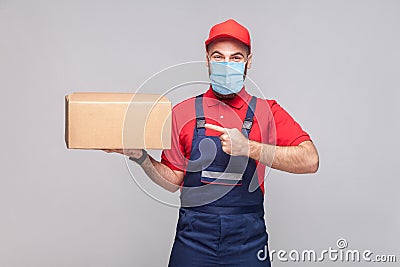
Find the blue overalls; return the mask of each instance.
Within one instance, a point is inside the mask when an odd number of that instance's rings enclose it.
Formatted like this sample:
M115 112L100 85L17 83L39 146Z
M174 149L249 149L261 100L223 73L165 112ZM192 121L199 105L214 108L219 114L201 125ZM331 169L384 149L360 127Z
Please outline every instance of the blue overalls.
M190 159L188 164L180 197L181 205L174 244L171 252L169 266L174 267L199 266L203 267L210 266L270 266L269 257L259 259L258 254L263 249L262 255L268 255L267 243L268 239L264 220L263 193L259 187L254 191L249 192L249 185L252 178L258 181L256 171L256 163L253 159L242 156L231 156L222 151L221 143L218 136L206 136L204 127L205 121L203 107L203 95L198 95L195 100L196 114L196 126L194 130ZM242 129L243 134L248 137L253 121L254 112L257 98L253 97L249 104Z

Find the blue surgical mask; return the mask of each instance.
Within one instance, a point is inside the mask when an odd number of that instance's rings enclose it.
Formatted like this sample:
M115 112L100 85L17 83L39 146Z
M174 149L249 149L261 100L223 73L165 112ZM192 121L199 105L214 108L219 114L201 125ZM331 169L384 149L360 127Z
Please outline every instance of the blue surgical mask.
M245 62L220 62L210 61L211 64L210 69L210 79L211 85L213 90L219 94L226 95L234 93L238 93L243 87L244 82L244 78Z

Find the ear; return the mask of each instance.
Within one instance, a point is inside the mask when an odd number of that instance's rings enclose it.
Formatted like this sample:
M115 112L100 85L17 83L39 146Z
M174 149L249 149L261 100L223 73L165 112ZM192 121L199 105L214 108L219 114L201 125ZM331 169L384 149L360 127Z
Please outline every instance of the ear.
M209 65L209 61L208 52L206 49L205 53L206 61L206 66L208 69Z
M247 65L247 69L250 69L251 68L252 58L252 53L248 55Z

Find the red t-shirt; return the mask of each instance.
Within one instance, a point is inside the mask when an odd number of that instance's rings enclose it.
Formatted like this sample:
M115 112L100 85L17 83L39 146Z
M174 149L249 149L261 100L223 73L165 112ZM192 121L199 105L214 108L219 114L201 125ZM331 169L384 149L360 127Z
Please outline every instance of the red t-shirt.
M273 144L279 146L295 146L306 140L310 140L310 137L292 117L274 100L267 100L258 98L254 115L253 124L248 139L263 143ZM193 134L196 120L195 103L195 97L192 97L174 106L172 113L172 132L171 149L163 150L161 158L161 162L173 170L178 170L185 171L186 164L190 156ZM203 105L204 115L206 122L228 128L237 128L241 130L243 121L245 118L248 106L252 96L243 88L234 99L220 101L214 94L210 86L207 92L203 96ZM257 173L261 188L264 192L263 184L265 172L265 165L257 162ZM206 128L206 135L219 137L220 133Z

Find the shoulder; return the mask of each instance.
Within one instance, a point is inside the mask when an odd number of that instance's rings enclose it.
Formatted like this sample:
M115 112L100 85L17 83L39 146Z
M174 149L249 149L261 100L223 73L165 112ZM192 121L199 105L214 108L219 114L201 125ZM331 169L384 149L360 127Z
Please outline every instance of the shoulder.
M180 127L181 127L189 122L195 118L195 97L191 97L191 98L186 99L174 105L172 109L172 117L174 122Z
M193 116L195 113L195 97L191 97L180 102L173 106L172 111L174 117L179 118L186 118L189 116Z
M274 118L274 120L278 120L284 118L285 118L289 115L287 112L276 100L272 99L257 98L256 115L261 119Z
M257 104L256 111L257 109L261 110L260 109L264 111L267 110L274 111L277 109L281 108L279 104L278 104L276 100L272 99L268 99L264 98L256 97L257 99Z
M178 103L173 106L173 111L180 111L186 108L189 108L194 106L195 98L195 96L184 100Z
M265 102L268 103L269 106L271 107L276 105L280 106L279 105L276 100L268 99L264 99Z
M257 105L265 105L263 106L268 105L270 107L275 106L273 105L277 105L277 101L273 99L269 99L260 97L253 95L249 94L249 100L248 100L249 102L251 98L255 97L257 100Z
M274 113L279 110L281 110L283 109L277 101L273 99L270 99L258 98L257 104L265 109L267 109L273 113Z

